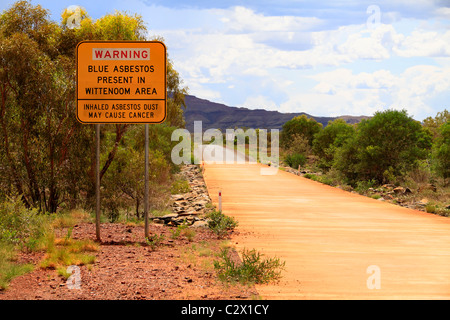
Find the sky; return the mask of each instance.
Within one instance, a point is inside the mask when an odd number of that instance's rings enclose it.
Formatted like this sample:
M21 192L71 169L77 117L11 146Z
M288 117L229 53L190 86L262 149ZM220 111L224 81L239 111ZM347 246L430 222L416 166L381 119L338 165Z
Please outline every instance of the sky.
M343 0L276 0L227 1L131 0L124 1L112 0L89 1L81 0L32 0L33 5L39 4L50 11L52 20L60 21L60 15L65 8L75 5L83 7L94 20L116 10L141 15L148 26L148 38L163 37L169 53L169 58L180 75L189 93L200 98L232 106L288 112L305 112L314 116L367 115L389 109L407 110L409 115L420 121L445 109L450 110L450 0L375 0L365 1ZM15 1L1 0L0 10L6 9Z

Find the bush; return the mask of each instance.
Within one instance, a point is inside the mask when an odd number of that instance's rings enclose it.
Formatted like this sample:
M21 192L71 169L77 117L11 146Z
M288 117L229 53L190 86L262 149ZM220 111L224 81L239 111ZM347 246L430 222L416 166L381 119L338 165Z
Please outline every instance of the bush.
M219 254L222 259L221 261L214 261L214 266L218 273L219 278L223 281L236 281L245 284L251 283L258 284L263 284L278 280L281 276L281 272L284 268L286 262L282 262L277 258L262 259L263 255L256 251L255 249L251 250L244 250L242 253L242 263L237 263L230 257L229 248L223 248Z
M360 193L364 193L367 192L369 188L372 188L376 186L377 184L377 182L376 181L372 179L373 180L363 181L358 181L356 184L355 192L356 191Z
M224 215L222 212L218 211L213 211L207 215L208 221L208 227L215 233L220 237L224 237L228 232L229 230L233 230L236 226L237 228L238 223L234 218Z
M291 154L286 156L285 159L285 161L291 168L298 169L299 165L302 166L306 163L306 157L302 154L294 153L296 154Z
M306 138L310 146L312 145L312 141L315 134L319 132L322 128L322 124L318 123L315 119L309 118L305 115L301 115L293 118L284 124L283 123L280 139L280 146L284 148L288 148L291 142L294 135L301 135Z
M326 175L320 175L310 174L308 173L304 175L305 178L322 183L328 185L332 186L336 185L335 181L330 177Z
M332 167L336 151L340 147L346 142L346 140L355 134L355 127L351 125L346 123L344 119L337 119L333 121L330 121L326 127L322 130L317 133L314 137L313 144L313 148L314 154L319 157L318 165L321 169L328 170Z
M14 197L0 203L0 241L2 241L13 244L23 244L30 240L37 239L43 236L49 221L48 217L43 215L39 215L36 209L27 209L19 197Z
M165 238L164 234L159 234L161 235L153 234L155 235L150 235L146 240L147 245L150 246L151 250L154 250L158 247L162 245Z
M450 122L447 122L440 127L440 137L436 141L433 147L433 156L435 167L436 172L440 175L445 179L450 178Z
M335 151L334 166L345 175L349 182L354 183L359 180L375 179L380 183L385 183L394 177L402 177L417 166L419 160L427 159L431 145L431 137L428 131L424 130L420 123L412 119L405 111L388 110L381 112L377 112L371 119L362 121L358 124L355 136L346 139L344 144Z

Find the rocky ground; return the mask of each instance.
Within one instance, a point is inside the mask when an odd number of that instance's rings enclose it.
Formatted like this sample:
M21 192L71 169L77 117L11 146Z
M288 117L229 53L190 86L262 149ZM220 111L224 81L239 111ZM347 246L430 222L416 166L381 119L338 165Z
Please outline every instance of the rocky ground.
M155 247L144 241L144 230L142 226L130 224L108 223L101 224L101 233L102 241L95 253L96 257L94 264L79 267L80 289L72 288L69 282L55 270L39 268L39 262L44 258L44 253L20 253L19 262L30 262L36 265L34 271L14 279L7 290L0 292L0 300L180 300L184 299L203 300L254 299L259 295L253 286L225 284L218 280L213 264L216 254L225 243L206 227L204 213L211 207L209 197L202 178L197 166L186 166L181 173L188 179L191 190L188 194L173 195L173 214L168 217L160 217L150 224L150 236L156 236L162 239ZM72 239L88 239L95 240L95 223L79 223L73 227L71 235ZM178 225L182 222L189 224L191 232L189 237L182 233L175 236ZM66 229L57 230L57 236L62 237L68 233ZM238 254L234 251L234 259L239 260Z
M171 203L170 205L172 213L164 216L151 218L155 224L162 224L170 226L177 226L181 224L188 225L194 227L204 227L207 225L206 220L206 214L213 209L210 198L199 167L195 165L186 165L181 169L180 176L181 179L185 179L189 182L190 192L171 195Z

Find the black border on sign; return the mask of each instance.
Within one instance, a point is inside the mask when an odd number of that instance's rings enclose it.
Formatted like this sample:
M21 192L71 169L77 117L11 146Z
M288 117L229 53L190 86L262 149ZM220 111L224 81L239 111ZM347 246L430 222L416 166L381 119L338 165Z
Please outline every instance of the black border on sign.
M76 47L76 93L75 91L76 99L76 117L79 122L85 124L157 124L162 123L166 120L167 116L167 49L165 44L161 41L156 41L122 40L85 40L79 42ZM150 43L161 44L164 49L164 82L165 86L164 91L164 99L131 99L133 100L156 101L164 101L164 117L161 121L149 122L138 122L122 121L124 122L117 121L109 122L81 121L78 114L78 104L79 100L87 100L85 99L78 99L78 50L80 46L85 43L146 43ZM125 99L116 99L122 101ZM100 99L92 99L95 100L102 100ZM114 99L106 99L109 100L116 100Z

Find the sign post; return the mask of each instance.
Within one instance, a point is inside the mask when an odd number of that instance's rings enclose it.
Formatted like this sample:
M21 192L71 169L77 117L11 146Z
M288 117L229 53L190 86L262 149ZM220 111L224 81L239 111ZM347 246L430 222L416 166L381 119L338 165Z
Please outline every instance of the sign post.
M96 190L96 237L97 241L101 242L100 229L100 124L95 124L96 130L96 186L95 184Z
M161 41L82 41L77 46L77 89L77 118L81 123L96 124L97 145L96 178L96 226L97 240L100 241L100 197L99 154L100 124L111 124L124 123L135 124L140 123L146 125L145 178L144 212L145 220L145 237L148 237L148 123L163 123L167 115L166 104L167 93L166 86L166 47Z
M145 236L148 240L149 234L149 229L148 222L149 224L148 214L149 202L148 204L149 182L149 146L148 147L149 141L149 129L148 124L145 124L145 183L144 192L145 196L144 197L144 213L145 225L144 230Z

